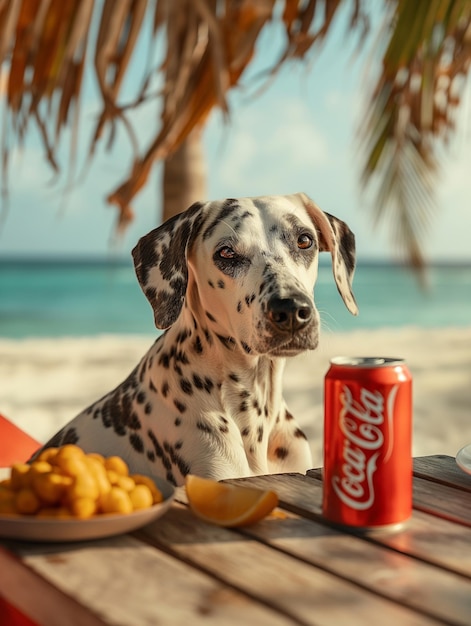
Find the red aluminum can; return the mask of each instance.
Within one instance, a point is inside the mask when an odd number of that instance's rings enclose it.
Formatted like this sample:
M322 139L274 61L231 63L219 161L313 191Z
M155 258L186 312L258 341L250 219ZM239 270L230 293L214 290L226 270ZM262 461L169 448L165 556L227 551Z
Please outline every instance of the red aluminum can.
M331 360L331 366L325 377L324 473L323 478L323 513L325 518L335 523L363 530L400 527L412 514L412 379L403 359L360 357L339 357Z

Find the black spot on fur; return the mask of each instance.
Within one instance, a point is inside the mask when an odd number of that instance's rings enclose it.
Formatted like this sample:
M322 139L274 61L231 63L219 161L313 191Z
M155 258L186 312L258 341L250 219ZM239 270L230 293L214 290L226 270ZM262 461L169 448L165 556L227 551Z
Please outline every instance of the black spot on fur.
M178 454L174 453L172 457L172 460L174 463L178 468L182 476L185 476L189 474L191 469L188 463L183 460Z
M213 430L211 426L206 423L199 421L196 423L196 427L200 430L206 433L211 434L213 433Z
M167 381L164 381L162 385L161 392L164 398L165 398L168 396L169 390L169 385Z
M243 437L247 437L250 433L250 428L248 427L244 427L241 431L242 438Z
M122 392L119 387L103 402L102 409L102 421L106 427L112 426L115 433L120 436L126 435L126 430L124 422L123 402L128 402L127 407L129 410L130 404L129 397L125 394L122 395Z
M287 448L283 447L277 447L275 450L275 455L278 459L282 460L286 458L288 456L289 452L289 451Z
M80 441L76 429L73 427L66 427L60 431L57 435L60 440L59 444L54 443L55 437L53 437L50 441L45 447L57 447L60 445L72 444L76 444Z
M216 334L217 337L224 346L226 348L230 350L233 350L235 346L235 341L232 337L228 336L222 336L217 333Z
M204 383L204 387L207 393L211 394L213 387L214 389L214 384L212 380L210 378L206 377L205 378Z
M237 312L241 313L242 311L242 303L240 300L237 305Z
M180 386L183 392L188 395L192 395L193 393L193 388L191 383L188 379L184 378L183 378L181 379L180 380Z
M263 439L264 429L263 431L263 426L259 426L257 429L257 440L260 444L261 443Z
M128 428L132 430L137 430L141 429L141 422L139 418L135 412L133 410L129 413L124 414L124 416L123 420Z
M253 408L257 411L257 415L260 416L261 416L262 412L262 410L257 400L255 398L253 401Z
M201 354L203 351L203 346L201 340L199 336L197 336L194 342L193 347L194 351L198 354Z
M177 399L175 399L174 402L174 404L177 409L180 413L184 413L185 412L187 408L186 405Z
M207 311L205 311L205 314L208 319L213 322L216 322L216 320L212 314Z
M109 406L107 402L105 402L102 407L100 413L102 421L103 424L105 428L109 428L112 426L112 422L110 417L110 413Z
M287 410L285 412L285 419L289 421L289 420L293 420L294 418L292 414Z
M223 416L220 416L220 419L221 423L219 427L220 432L225 434L229 432L228 424L228 420Z
M146 403L145 408L144 406L144 411L146 415L150 415L152 412L152 405L150 403Z
M190 362L185 352L183 351L178 351L175 356L175 360L185 365L189 364Z
M246 401L245 400L240 404L239 409L239 411L242 412L246 412L248 409L248 405Z
M170 359L168 354L167 353L163 353L160 357L159 360L159 364L163 366L165 369L169 369L170 365Z
M176 338L176 342L178 343L182 343L185 342L187 338L191 335L190 331L186 329L185 329L178 333L178 334Z
M140 454L144 452L144 445L141 437L136 433L131 433L129 440L133 449Z
M147 458L152 462L155 462L155 455L154 451L150 450L149 449L146 453Z
M148 436L153 445L155 453L158 458L162 458L163 454L164 454L163 450L154 433L152 430L148 430Z
M208 285L212 288L214 289L215 287L212 281L210 280L208 280Z
M200 390L204 388L204 384L202 379L199 375L194 373L192 377L193 383L197 389L201 389Z
M170 470L168 470L166 476L167 481L174 485L175 486L177 486L177 482L173 474Z
M139 404L143 404L146 400L146 396L145 392L141 391L136 395L136 402Z
M248 390L244 390L240 392L240 397L243 398L248 398L250 396L250 392Z
M299 428L297 428L294 432L294 436L298 438L302 438L307 440L307 438L304 432Z
M223 280L218 280L218 286L220 289L224 289L225 288L225 284Z
M247 344L243 341L241 341L241 343L242 347L247 354L249 354L253 351L252 350L248 344Z
M171 282L175 275L175 272L179 272L184 275L186 274L186 262L185 257L182 253L185 249L191 233L191 224L189 219L184 219L180 218L173 221L172 226L174 227L178 224L176 229L171 238L171 244L168 248L162 245L162 252L159 269L165 281ZM169 225L167 221L167 230Z
M174 424L177 428L178 427L181 425L182 421L180 417L177 417L176 419L175 417Z
M219 212L203 233L203 241L210 237L217 225L223 220L231 215L239 206L238 199L227 199L222 205Z
M230 379L237 383L240 380L237 374L233 373L230 373L229 376Z

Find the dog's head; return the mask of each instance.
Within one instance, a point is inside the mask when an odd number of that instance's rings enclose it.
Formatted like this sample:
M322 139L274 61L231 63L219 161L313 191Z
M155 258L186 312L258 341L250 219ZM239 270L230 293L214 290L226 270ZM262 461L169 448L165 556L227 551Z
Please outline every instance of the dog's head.
M355 264L355 238L345 223L324 212L304 194L236 199L196 204L141 238L133 252L136 273L141 286L154 311L155 323L158 328L167 328L175 322L185 306L193 317L193 323L216 335L228 349L242 349L248 354L271 354L275 356L288 356L318 346L319 317L313 298L320 251L331 251L334 277L340 294L348 310L355 315L358 311L351 287Z

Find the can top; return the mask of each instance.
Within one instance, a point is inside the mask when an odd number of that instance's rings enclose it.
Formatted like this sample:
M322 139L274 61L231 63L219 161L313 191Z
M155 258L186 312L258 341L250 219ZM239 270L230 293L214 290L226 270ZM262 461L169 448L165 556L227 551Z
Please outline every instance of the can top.
M330 360L330 364L351 367L362 367L366 368L379 367L388 367L396 365L400 365L404 363L404 358L386 357L358 357L338 356L340 357L335 357Z

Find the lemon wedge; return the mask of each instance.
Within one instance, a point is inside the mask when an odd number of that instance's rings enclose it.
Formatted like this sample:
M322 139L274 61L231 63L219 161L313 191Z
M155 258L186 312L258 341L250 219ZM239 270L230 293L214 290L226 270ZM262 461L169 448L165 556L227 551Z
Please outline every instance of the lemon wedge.
M231 527L247 526L256 523L268 515L278 504L278 497L276 493L271 491L223 483L193 475L187 475L185 483L186 491L190 507L196 516L206 521L220 526Z

